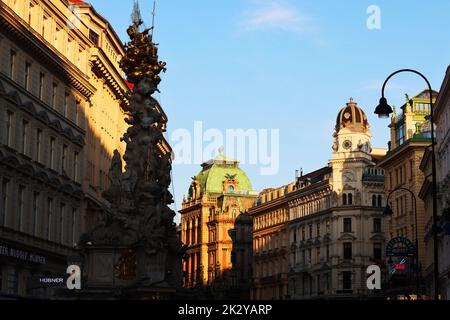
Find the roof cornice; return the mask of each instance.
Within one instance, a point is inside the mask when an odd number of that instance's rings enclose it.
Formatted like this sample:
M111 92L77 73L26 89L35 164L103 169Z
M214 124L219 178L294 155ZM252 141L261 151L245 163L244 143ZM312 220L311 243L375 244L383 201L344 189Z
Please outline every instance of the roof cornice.
M27 48L34 58L42 60L45 64L49 65L52 69L81 94L87 98L91 97L96 90L95 87L90 84L88 78L74 65L64 57L61 57L51 45L40 35L26 27L22 23L22 19L7 6L2 2L0 2L0 27L7 33L15 39L15 43L19 43Z

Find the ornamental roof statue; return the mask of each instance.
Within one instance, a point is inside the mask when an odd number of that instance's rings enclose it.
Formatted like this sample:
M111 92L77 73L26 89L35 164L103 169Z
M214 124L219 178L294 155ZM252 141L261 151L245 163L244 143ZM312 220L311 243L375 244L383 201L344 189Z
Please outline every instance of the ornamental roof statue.
M157 87L161 80L159 74L166 71L166 63L158 60L158 45L153 43L152 35L148 32L154 28L147 28L141 32L140 27L144 22L139 18L134 20L132 25L130 25L127 31L131 41L125 44L126 53L120 62L120 66L125 73L128 81L136 85L143 79L147 78L151 79L154 86L154 90L158 92ZM139 15L133 13L133 17L138 17Z

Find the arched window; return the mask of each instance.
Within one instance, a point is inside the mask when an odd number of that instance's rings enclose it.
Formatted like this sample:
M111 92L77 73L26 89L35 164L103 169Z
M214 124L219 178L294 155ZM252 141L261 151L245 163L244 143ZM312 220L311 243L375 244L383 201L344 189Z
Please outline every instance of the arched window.
M347 195L345 192L343 195L343 205L347 205Z
M372 205L374 208L377 204L377 200L376 202L377 198L376 200L376 195L372 195Z
M382 207L382 196L380 195L378 195L378 207Z
M350 192L348 195L348 204L351 205L352 205L352 195Z
M228 188L228 193L233 193L234 191L234 187L231 185L229 185Z

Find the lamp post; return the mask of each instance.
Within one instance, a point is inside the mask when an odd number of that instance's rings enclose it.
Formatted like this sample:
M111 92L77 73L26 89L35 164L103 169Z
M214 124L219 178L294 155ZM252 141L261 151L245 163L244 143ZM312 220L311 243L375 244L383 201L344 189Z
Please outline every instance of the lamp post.
M414 207L415 230L415 244L416 250L415 248L416 270L416 291L417 299L419 299L419 248L418 235L417 212L417 202L415 194L410 190L406 188L402 187L398 187L389 192L386 202L386 206L384 212L386 214L392 214L393 212L390 206L389 205L389 200L392 194L400 190L406 191L410 193L413 199Z
M438 230L437 225L437 188L436 169L435 144L433 119L433 104L432 89L430 83L426 77L418 71L411 69L400 69L389 75L382 86L382 96L379 104L376 108L374 113L376 114L381 118L388 118L393 111L390 105L388 105L387 100L384 95L384 90L386 85L390 78L399 73L404 72L411 72L418 75L424 79L428 86L430 98L430 118L429 118L431 126L431 142L432 150L431 154L432 170L432 187L433 219L433 225L432 229L433 237L434 261L433 263L434 271L434 299L439 300L439 279L438 256L438 240L437 234Z

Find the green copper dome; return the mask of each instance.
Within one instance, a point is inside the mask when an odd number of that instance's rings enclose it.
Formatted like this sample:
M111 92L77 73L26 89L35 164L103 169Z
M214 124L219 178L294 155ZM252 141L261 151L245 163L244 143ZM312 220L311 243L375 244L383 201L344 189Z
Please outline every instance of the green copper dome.
M235 192L247 192L252 190L252 188L250 180L246 174L239 166L239 162L235 160L219 155L214 159L202 164L202 169L196 176L196 180L198 180L200 184L200 190L201 194L219 193L220 195L223 191L223 183L228 177L232 177L238 181L238 188ZM189 196L193 195L190 187L189 192Z

